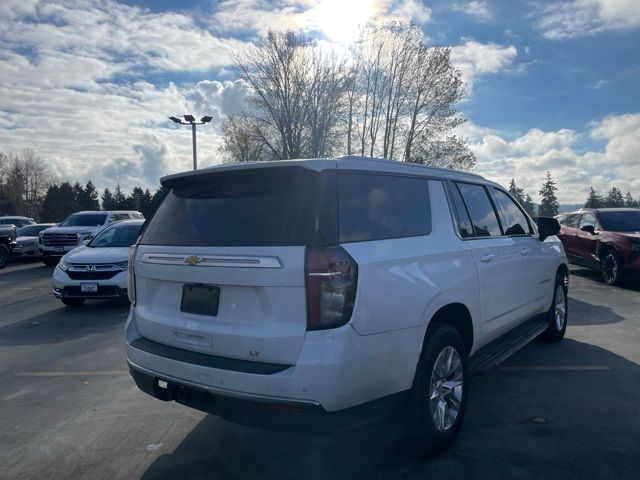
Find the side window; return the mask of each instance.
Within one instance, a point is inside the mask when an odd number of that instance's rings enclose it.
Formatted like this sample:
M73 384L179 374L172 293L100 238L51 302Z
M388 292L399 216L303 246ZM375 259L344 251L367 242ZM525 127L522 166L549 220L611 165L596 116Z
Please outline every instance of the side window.
M457 186L452 184L450 189L454 207L457 215L458 225L460 235L464 238L473 237L474 235L473 226L465 205Z
M428 180L424 178L358 173L340 173L338 177L338 201L339 239L341 243L425 235L431 230L431 220L428 190Z
M578 226L580 219L581 215L579 214L569 214L561 223L566 226L574 228L578 228Z
M482 185L463 183L456 182L471 218L474 228L476 237L497 236L501 236L502 234L499 223L487 192Z
M591 226L595 228L596 228L597 224L595 217L592 214L588 213L584 213L580 221L579 227L582 228L585 226Z
M508 236L515 235L528 235L532 233L529 223L525 215L516 203L503 191L493 188L494 196L504 231L504 234Z

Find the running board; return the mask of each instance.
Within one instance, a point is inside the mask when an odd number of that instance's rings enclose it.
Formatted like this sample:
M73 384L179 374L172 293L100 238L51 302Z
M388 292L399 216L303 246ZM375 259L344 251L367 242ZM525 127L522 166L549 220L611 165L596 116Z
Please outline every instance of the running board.
M469 360L469 370L472 375L480 375L495 368L530 342L547 329L548 325L546 315L535 317L527 321L513 330L507 333L478 350Z

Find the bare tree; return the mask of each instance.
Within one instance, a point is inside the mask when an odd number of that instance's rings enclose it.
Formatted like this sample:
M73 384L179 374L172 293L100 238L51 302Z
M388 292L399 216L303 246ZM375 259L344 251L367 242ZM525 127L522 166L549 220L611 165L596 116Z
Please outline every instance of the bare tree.
M260 136L257 125L255 120L245 115L230 115L223 123L221 128L223 140L220 150L225 157L225 161L232 162L240 162L269 160L269 152L267 146Z
M466 141L454 135L443 138L433 139L427 139L416 142L416 147L414 150L414 155L410 161L414 163L426 164L437 167L461 170L471 170L475 165L475 156L468 148Z
M27 216L36 217L40 209L41 204L48 187L51 181L51 175L48 167L45 161L32 149L26 149L21 152L19 159L24 177L24 189L23 194L25 211Z

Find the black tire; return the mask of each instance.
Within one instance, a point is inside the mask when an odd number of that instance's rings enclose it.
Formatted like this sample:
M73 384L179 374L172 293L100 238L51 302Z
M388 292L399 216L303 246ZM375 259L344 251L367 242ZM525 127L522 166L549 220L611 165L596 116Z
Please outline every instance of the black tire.
M622 269L622 263L619 256L616 251L611 248L607 248L601 252L600 259L600 270L603 281L609 285L619 285L622 281L623 274Z
M50 267L52 266L56 266L59 260L57 258L45 257L42 260L45 265Z
M0 269L4 268L8 265L10 258L10 252L6 245L0 245Z
M438 453L448 448L455 439L458 434L462 424L466 408L469 388L469 378L466 347L457 330L448 325L436 324L431 327L422 352L416 373L413 390L412 408L409 408L412 433L417 436L422 446L426 449L427 453ZM449 390L444 388L444 383L438 384L438 373L435 369L436 363L442 354L446 357L448 349L454 350L460 363L461 381L459 390ZM436 411L442 404L447 405L449 416L449 425L436 425L437 420ZM450 401L457 398L458 407L457 413L452 421L455 404ZM453 381L458 375L454 372L449 378ZM436 397L430 398L435 390Z
M567 328L568 312L568 290L566 284L564 275L557 272L555 282L553 300L547 315L548 325L547 330L542 334L541 338L546 341L553 342L559 342L564 336Z
M81 305L85 302L85 298L61 298L62 302L67 306L72 307L80 306Z

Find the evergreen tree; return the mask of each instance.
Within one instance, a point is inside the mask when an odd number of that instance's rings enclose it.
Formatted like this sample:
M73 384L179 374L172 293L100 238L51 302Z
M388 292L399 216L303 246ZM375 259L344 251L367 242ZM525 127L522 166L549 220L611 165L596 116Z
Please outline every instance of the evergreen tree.
M140 211L146 218L150 214L153 201L153 197L149 189L146 189L143 194L140 203Z
M76 211L75 193L74 189L69 182L65 181L58 185L54 184L49 187L45 195L40 211L41 218L46 222L59 222L63 220L68 216Z
M620 190L616 187L612 187L607 194L604 203L605 203L605 207L610 208L616 208L624 206L624 199Z
M558 215L559 203L555 194L557 190L556 184L549 171L547 171L546 178L539 192L539 193L542 198L539 208L539 216L544 216L550 217Z
M599 193L591 186L586 201L584 205L585 208L600 208L604 205L604 201Z
M84 189L80 183L80 182L76 181L72 186L73 192L73 198L74 210L79 211L84 209L83 207L85 202L83 198L84 196Z
M635 207L638 205L637 204L636 200L634 200L630 192L627 192L624 201L624 206L627 207Z
M135 186L133 190L131 195L128 197L127 202L130 209L140 211L141 209L141 203L144 193L141 187Z
M126 210L127 199L124 194L119 184L118 184L114 192L113 197L113 205L112 209L117 210Z
M526 199L524 189L517 186L515 179L512 178L510 182L509 188L509 192L519 203L523 205L524 204Z
M114 208L114 198L111 192L108 188L105 188L105 189L101 197L102 209L103 210L113 210Z
M526 194L526 197L522 206L530 217L536 217L535 206L531 197L529 194Z
M83 198L83 204L82 208L86 210L100 210L99 196L97 191L93 183L89 180L85 185L82 198Z

